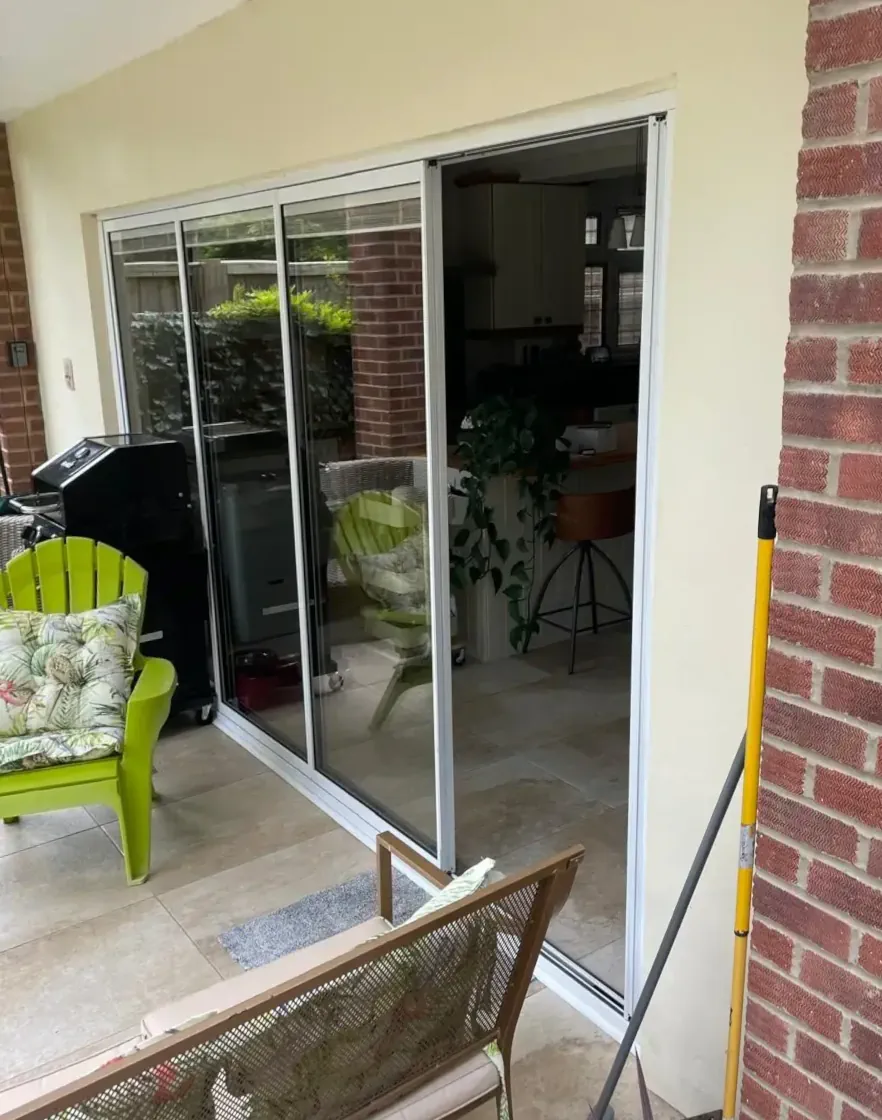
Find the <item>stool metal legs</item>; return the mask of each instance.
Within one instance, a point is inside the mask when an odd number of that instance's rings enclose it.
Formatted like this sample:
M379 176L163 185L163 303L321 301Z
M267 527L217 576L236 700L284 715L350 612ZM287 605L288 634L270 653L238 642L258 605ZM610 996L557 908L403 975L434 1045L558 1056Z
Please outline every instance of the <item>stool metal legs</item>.
M539 621L570 633L569 675L574 673L577 635L589 630L595 634L603 627L632 618L632 597L628 585L621 572L606 552L591 540L585 540L577 543L558 560L545 577L539 589L531 616L531 623ZM541 612L542 602L555 575L575 552L579 553L575 573L572 605ZM625 610L597 601L595 556L608 567L621 590L627 606ZM587 563L590 599L581 603L581 589L583 570ZM580 608L591 606L591 625L582 628L578 625ZM549 616L571 611L570 625L566 625L556 621ZM605 622L599 622L598 611L600 607L614 614L614 618ZM531 635L529 631L524 643L524 654L528 651Z
M579 556L576 567L573 603L575 603L573 624L571 629L570 642L570 658L568 671L571 676L574 671L576 649L578 604L580 603L582 573L587 551L589 570L589 580L592 603L595 597L594 588L594 581L593 562L589 551L579 545ZM593 607L595 618L594 625L595 633L597 628L596 615L596 607Z

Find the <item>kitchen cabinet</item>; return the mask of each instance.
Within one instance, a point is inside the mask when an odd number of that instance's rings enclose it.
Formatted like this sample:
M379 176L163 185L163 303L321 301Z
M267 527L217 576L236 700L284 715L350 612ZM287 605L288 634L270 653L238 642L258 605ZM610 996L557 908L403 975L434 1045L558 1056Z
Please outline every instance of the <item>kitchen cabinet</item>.
M584 225L587 206L585 188L551 185L498 183L461 188L461 247L466 279L465 324L467 330L521 329L542 326L580 325L583 317L585 250Z

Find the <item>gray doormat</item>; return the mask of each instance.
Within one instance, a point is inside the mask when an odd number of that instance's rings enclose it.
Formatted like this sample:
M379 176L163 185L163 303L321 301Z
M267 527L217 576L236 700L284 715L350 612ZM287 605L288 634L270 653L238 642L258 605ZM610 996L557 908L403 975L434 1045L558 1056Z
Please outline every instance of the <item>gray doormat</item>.
M243 969L255 968L344 931L377 915L376 874L364 872L341 884L309 895L290 905L232 928L219 936L218 941ZM401 872L393 868L393 923L398 924L412 915L430 897L425 891Z

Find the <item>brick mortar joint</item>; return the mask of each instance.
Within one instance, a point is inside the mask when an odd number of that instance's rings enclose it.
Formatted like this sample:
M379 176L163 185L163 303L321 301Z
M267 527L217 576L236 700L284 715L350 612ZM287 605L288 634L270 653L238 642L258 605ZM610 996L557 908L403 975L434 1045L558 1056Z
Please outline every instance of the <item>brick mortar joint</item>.
M871 194L843 195L835 195L828 197L799 197L796 201L796 214L819 213L841 211L851 214L882 208L882 193ZM882 133L879 133L879 141L882 142ZM827 145L833 147L842 145Z
M882 321L851 324L816 322L797 322L791 321L788 341L801 342L808 340L833 340L844 343L864 341L882 341ZM825 384L816 382L812 384Z
M870 10L880 7L879 0L829 0L829 2L809 5L809 23L816 23L832 22L842 16L865 10Z
M882 398L882 384L869 384L853 382L808 382L806 388L797 391L789 388L790 382L784 382L783 397L814 397L820 400L827 398L848 398L872 400ZM784 440L788 441L784 446L800 446L789 441L799 439L820 440L824 447L837 444L843 450L859 445L853 441L828 437L810 437L784 431L782 435ZM882 446L877 442L871 442L864 446L876 449L877 453L882 451Z
M878 516L882 511L882 504L820 492L791 491L789 487L782 486L779 491L779 497L790 498L801 501L806 501L836 509L843 509ZM828 446L840 451L853 451L859 454L869 454L878 453L878 445L854 444L843 444L839 441L828 441L822 444L807 444L806 446L822 449ZM845 553L845 555L864 555L857 553ZM810 498L805 496L810 493Z
M781 798L793 803L818 812L855 829L859 836L882 840L882 818L878 826L869 825L848 813L814 800L811 794L804 790L800 793L777 787L770 791ZM869 786L882 792L882 776L859 771L855 771L832 766L828 767L824 758L816 756L807 760L814 769L823 768L853 779L857 777ZM798 850L814 851L828 859L827 853L812 847L805 842L778 833L765 822L759 821L759 827L762 832L772 834ZM874 878L873 885L882 893L882 879ZM846 868L854 866L843 860ZM828 856L834 860L839 857Z
M854 622L877 630L882 624L882 617L868 614L851 607L841 605L829 599L830 583L829 573L825 584L822 571L821 593L817 599L808 599L793 593L776 590L772 601L806 610L827 617L849 622ZM816 659L826 659L831 658L835 661L840 660L835 655L809 647L804 647L778 635L776 640L795 645L808 651L808 655ZM868 570L882 570L871 566L867 566ZM856 664L846 657L847 664Z
M815 546L784 538L779 538L778 545L781 552L793 552L805 557L822 560L828 558L833 561L855 565L861 567L870 567L881 558L863 556L851 553L846 553L823 546ZM773 588L773 598L780 593L777 588Z
M874 257L859 257L855 256L829 261L798 260L793 264L792 275L794 279L809 277L830 278L838 279L856 276L861 277L882 275L882 260ZM853 219L857 212L849 211L849 217ZM856 252L857 234L855 240L855 254Z
M795 838L776 829L761 821L758 825L758 834L769 838L797 852L799 856L813 862L818 860L831 862L836 868L875 890L882 892L882 881L870 875L866 869L830 853L820 850L807 841ZM819 804L807 800L804 795L795 794L786 799L793 804L811 809L817 808L818 812L854 829L858 836L858 844L861 838L866 839L868 847L871 839L882 840L882 835L878 835L879 830L873 830L877 835L862 837L859 823L855 819ZM797 887L809 896L806 874L805 881L800 881L798 871L796 882L781 878L773 872L763 868L763 874L771 876L781 883ZM785 796L776 789L778 796Z

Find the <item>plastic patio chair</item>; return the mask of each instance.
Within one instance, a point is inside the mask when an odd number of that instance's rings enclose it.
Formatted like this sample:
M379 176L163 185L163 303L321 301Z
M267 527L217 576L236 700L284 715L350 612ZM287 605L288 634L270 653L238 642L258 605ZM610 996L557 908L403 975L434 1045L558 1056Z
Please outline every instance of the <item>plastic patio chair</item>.
M100 803L111 807L118 815L127 879L132 886L146 881L150 865L153 749L168 715L177 679L174 667L168 660L144 656L138 651L134 657L136 680L127 704L122 750L118 755L0 774L0 817L10 826L22 815ZM53 613L78 612L109 604L129 593L140 593L143 614L148 576L142 567L112 547L86 538L71 537L46 541L14 557L0 573L0 607L6 607L11 598L12 608Z
M430 619L424 607L417 609L391 609L383 605L382 598L363 576L359 559L387 553L424 528L424 513L418 508L385 491L363 491L350 499L336 514L333 539L335 556L349 583L360 587L375 604L364 608L362 614L366 627L375 638L389 640L399 658L368 726L372 733L380 728L403 693L409 688L431 681Z

